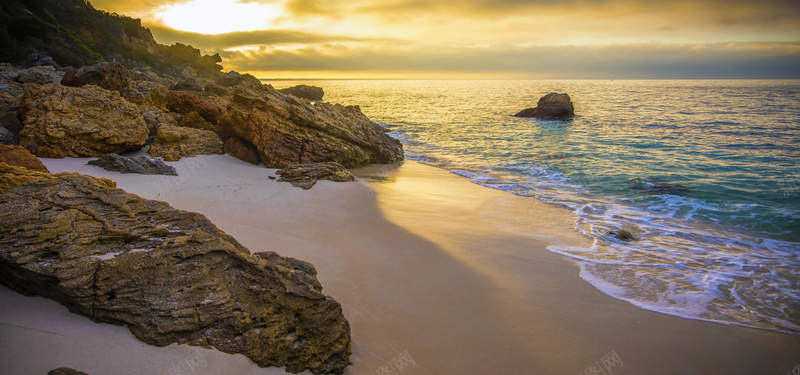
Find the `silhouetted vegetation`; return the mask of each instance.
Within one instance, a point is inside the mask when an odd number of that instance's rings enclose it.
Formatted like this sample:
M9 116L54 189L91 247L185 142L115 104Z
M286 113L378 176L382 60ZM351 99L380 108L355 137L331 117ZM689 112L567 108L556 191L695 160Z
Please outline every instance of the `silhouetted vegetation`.
M191 67L201 73L213 73L222 70L220 55L202 55L198 49L178 43L172 46L161 45L155 42L149 29L143 27L140 20L126 16L94 9L89 2L82 0L3 0L0 5L0 61L23 65L31 64L26 57L32 53L50 56L60 65L77 67L103 61L117 61L129 67L148 65L163 72L175 67Z

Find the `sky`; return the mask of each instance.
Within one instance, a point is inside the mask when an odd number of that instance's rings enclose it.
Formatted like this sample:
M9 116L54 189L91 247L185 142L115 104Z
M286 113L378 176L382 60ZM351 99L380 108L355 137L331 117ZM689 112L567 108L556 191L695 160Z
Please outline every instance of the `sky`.
M197 47L205 53L220 53L225 69L249 73L261 78L563 79L668 79L789 78L800 79L800 0L335 0L89 0L96 8L140 18L159 43L168 44L179 42Z

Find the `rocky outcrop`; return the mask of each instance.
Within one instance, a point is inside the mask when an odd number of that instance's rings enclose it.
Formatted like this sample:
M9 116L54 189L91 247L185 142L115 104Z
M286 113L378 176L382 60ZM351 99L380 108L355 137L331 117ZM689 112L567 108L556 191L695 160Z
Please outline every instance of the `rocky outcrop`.
M16 79L19 83L28 83L45 84L57 82L61 81L61 77L54 67L50 66L35 66L18 72Z
M183 157L189 157L201 155L219 154L223 154L223 144L218 135L212 131L180 127L168 125L162 125L158 129L155 141L147 152L150 156L163 158L166 161L175 161L179 160Z
M97 156L110 153L121 153L138 149L145 144L149 131L137 106L128 102L120 96L118 92L105 90L93 85L76 88L67 87L56 84L39 85L26 84L20 108L20 113L24 126L20 134L20 144L39 157L74 157Z
M230 137L224 144L224 153L235 157L243 161L256 165L260 164L260 157L256 148L250 143L235 137Z
M539 99L537 107L525 109L514 115L517 117L532 117L545 120L567 120L574 117L574 106L568 94L550 93Z
M278 90L280 92L313 101L319 101L323 100L324 92L322 88L314 86L302 85L295 86Z
M256 95L235 94L217 125L224 139L235 136L254 145L259 152L262 162L268 167L282 168L290 164L335 161L347 167L354 167L371 163L392 163L403 159L403 152L401 143L387 135L381 127L368 119L356 105L348 107L319 102L313 105L307 101L290 96L285 98L268 85L250 90Z
M318 180L328 180L338 182L345 182L354 181L355 177L340 164L335 162L326 162L322 163L302 164L294 164L287 167L276 172L280 177L279 182L290 182L293 186L305 189L309 189L315 185Z
M172 208L167 203L149 200L103 185L96 178L68 173L61 173L31 180L0 195L0 212L4 213L0 236L0 282L18 291L35 294L58 301L74 313L84 315L96 321L128 326L136 337L151 345L164 346L175 343L213 347L225 352L245 354L260 366L285 366L288 371L296 373L309 369L314 374L330 373L341 374L347 365L350 352L350 330L339 303L323 294L313 266L305 262L268 253L252 254L234 239L217 228L202 215Z
M212 124L216 124L219 118L222 113L222 109L218 106L202 99L193 93L186 91L168 91L166 99L166 107L169 111L183 114L187 114L191 112L196 112L204 119Z
M106 154L97 159L89 161L87 164L97 166L109 171L113 171L123 173L130 173L152 175L163 175L178 176L177 172L174 167L168 165L158 159L152 159L142 156L135 158L124 157L116 154Z
M30 170L49 173L49 171L38 158L23 147L14 145L0 145L0 161L11 166L17 166L29 169Z
M242 74L238 72L234 71L229 72L221 75L217 78L217 83L222 86L230 87L242 84L261 84L259 80L255 77L249 74Z

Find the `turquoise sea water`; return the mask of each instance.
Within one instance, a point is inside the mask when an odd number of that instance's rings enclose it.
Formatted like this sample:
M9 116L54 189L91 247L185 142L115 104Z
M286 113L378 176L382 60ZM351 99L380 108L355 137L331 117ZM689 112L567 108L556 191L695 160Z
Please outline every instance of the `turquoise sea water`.
M304 83L324 87L326 101L360 106L365 114L388 128L404 143L407 157L471 178L478 184L563 205L575 212L575 229L595 240L592 248L549 247L553 251L578 261L582 277L607 294L646 309L680 316L800 334L800 81L296 81L267 82L278 88ZM577 116L570 122L512 118L518 110L534 106L539 97L549 92L567 92L573 99ZM631 232L636 240L625 242L606 233L619 228Z

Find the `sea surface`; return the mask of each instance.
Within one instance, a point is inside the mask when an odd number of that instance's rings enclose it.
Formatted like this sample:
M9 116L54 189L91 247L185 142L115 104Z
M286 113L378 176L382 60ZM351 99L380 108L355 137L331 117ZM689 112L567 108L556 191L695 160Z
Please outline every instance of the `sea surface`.
M603 292L645 309L683 317L754 327L800 335L800 81L761 81L739 80L710 81L646 80L601 81L385 80L265 81L278 88L304 83L325 88L325 101L359 106L368 117L391 130L391 134L403 142L407 157L470 178L474 183L565 206L574 212L574 229L594 240L591 248L552 246L548 249L578 262L581 277ZM571 121L544 121L512 117L514 113L536 104L538 98L550 92L569 92L578 115ZM619 240L612 232L622 229L632 233L634 240Z

